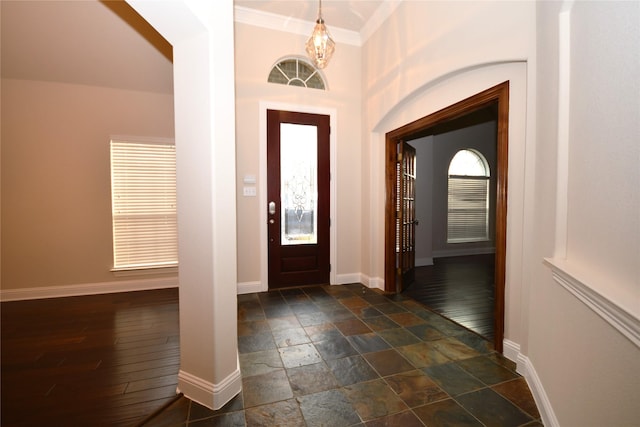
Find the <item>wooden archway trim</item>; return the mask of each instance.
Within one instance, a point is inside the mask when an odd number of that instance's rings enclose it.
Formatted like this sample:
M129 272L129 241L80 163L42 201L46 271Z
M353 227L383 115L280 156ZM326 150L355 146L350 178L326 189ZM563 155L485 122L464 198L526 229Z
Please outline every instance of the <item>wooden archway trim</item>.
M495 296L494 319L494 349L502 353L504 335L506 243L508 147L509 99L509 82L506 81L495 86L408 124L387 133L385 140L386 197L385 202L385 292L396 292L396 264L395 244L396 240L395 213L396 188L395 181L396 146L398 141L416 139L430 134L429 129L497 103L498 118L497 123L497 172L495 256Z

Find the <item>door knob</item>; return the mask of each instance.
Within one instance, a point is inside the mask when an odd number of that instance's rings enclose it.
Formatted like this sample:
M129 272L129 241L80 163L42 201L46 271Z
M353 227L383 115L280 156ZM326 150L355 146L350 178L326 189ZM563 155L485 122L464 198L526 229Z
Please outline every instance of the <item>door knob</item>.
M268 207L269 213L270 215L274 215L276 212L276 205L274 201L270 201L272 202L269 202Z

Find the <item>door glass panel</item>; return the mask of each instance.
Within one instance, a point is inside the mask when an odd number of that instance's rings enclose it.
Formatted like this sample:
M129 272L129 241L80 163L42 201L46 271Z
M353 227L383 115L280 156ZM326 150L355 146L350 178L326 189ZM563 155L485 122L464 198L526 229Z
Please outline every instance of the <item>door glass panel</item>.
M317 126L281 123L280 136L281 212L281 245L317 244Z

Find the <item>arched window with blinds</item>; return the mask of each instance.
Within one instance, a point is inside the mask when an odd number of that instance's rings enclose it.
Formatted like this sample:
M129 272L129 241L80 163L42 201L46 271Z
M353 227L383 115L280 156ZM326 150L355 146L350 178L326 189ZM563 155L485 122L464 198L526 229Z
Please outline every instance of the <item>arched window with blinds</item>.
M455 154L450 163L448 173L448 208L447 243L460 243L485 241L489 240L489 191L490 169L484 156L475 150L463 149Z

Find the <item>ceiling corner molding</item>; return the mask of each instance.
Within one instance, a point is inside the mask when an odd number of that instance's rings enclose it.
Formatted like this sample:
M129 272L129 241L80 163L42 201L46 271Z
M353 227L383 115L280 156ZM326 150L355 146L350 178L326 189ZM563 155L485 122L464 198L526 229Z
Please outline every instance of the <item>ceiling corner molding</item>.
M376 10L372 16L360 31L361 43L364 44L369 38L382 24L386 20L387 20L403 0L385 0Z
M274 30L287 32L298 35L309 36L315 24L315 22L301 20L280 15L256 10L239 6L235 6L235 22L241 23ZM338 42L359 47L363 44L360 33L354 31L331 27L329 22L327 23L331 34L335 41Z

